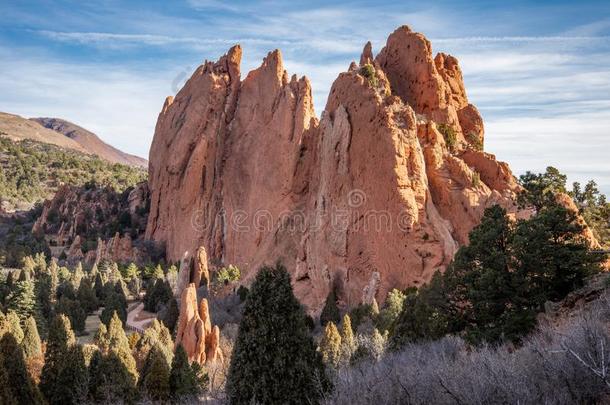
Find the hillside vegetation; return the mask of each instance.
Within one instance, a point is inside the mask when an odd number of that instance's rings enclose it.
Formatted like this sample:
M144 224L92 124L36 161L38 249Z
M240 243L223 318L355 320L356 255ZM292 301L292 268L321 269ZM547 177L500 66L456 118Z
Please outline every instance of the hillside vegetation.
M87 183L109 186L120 192L146 179L146 170L125 165L108 163L96 156L85 155L74 151L63 149L53 145L27 140L16 142L5 137L0 132L0 201L4 209L9 211L14 210L29 209L36 203L52 196L60 185L66 184L75 185L83 185Z

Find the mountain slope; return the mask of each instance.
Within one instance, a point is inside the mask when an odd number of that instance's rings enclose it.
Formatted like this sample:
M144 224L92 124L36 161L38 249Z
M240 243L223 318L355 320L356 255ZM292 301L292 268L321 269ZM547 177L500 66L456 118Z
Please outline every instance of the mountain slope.
M65 136L55 131L48 129L33 121L29 120L17 115L0 112L0 132L10 139L18 141L26 139L50 144L88 154L90 153L80 144L76 141Z
M78 143L88 152L99 156L104 159L113 163L118 163L142 167L147 167L148 163L146 159L141 158L121 151L114 147L105 143L95 134L77 125L65 120L56 118L44 118L33 118L30 120L36 122L44 127L62 134Z

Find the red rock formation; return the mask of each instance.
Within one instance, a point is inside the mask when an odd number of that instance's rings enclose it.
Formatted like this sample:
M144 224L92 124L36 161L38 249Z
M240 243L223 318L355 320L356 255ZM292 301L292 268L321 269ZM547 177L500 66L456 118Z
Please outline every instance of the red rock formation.
M204 297L198 307L197 302L197 296L195 284L190 283L182 292L180 303L180 313L176 329L176 333L175 346L182 345L186 352L190 361L195 361L201 364L208 362L223 361L224 358L219 346L220 329L216 326L212 327L209 314L207 301Z
M74 263L83 259L88 264L98 263L104 259L124 263L145 261L145 252L134 245L134 240L130 235L135 235L135 240L141 238L147 221L148 188L146 183L142 183L121 195L110 188L63 186L57 192L53 198L44 202L42 212L33 226L33 233L45 237L53 247L52 251L59 256L62 252L66 252L67 260ZM123 225L121 233L115 231L118 223ZM101 235L97 239L94 235Z
M350 306L375 297L381 303L390 289L426 283L435 271L444 268L488 206L498 203L515 213L515 193L520 190L507 165L480 151L483 141L483 123L475 107L468 102L457 60L442 53L433 58L429 41L403 26L390 36L386 45L375 58L369 43L364 49L360 64L372 64L374 72L353 64L335 80L320 120L314 114L310 84L306 78L287 77L279 51L270 52L260 67L240 80L241 47L234 47L216 63L207 62L198 68L174 99L168 97L159 116L150 155L149 181L151 205L146 237L166 243L168 260L176 260L204 245L212 261L236 264L247 281L252 279L260 265L281 260L291 272L296 295L314 312L320 311L331 285L336 285L340 301Z
M210 276L208 268L208 259L206 251L204 247L200 246L197 250L195 254L195 260L192 277L192 282L197 286L201 285L201 280L204 279L206 280L206 285L209 289L210 280Z

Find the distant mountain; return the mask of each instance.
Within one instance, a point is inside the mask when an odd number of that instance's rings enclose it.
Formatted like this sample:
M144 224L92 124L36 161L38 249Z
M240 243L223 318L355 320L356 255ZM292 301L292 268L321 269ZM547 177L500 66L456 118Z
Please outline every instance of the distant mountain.
M71 149L83 153L90 154L83 145L72 139L58 132L46 128L34 121L29 120L17 115L0 112L0 133L4 133L6 137L18 141L27 139L39 142L51 144L67 149Z
M114 147L104 142L95 134L77 125L65 120L57 118L31 118L30 120L39 124L46 128L61 134L77 143L89 153L97 155L103 159L113 163L119 163L133 166L146 167L149 165L147 160L121 151Z

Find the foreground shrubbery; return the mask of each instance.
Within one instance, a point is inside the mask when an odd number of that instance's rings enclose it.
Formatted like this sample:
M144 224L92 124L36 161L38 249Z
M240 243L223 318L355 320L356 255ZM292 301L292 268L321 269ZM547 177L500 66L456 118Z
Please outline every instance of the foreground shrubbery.
M379 361L371 360L363 361L352 367L342 368L336 373L333 393L325 399L328 404L466 404L536 404L545 403L564 404L604 402L610 394L610 377L606 372L610 366L610 334L607 329L610 318L610 295L605 295L590 308L559 327L543 326L535 333L526 339L521 347L516 348L511 344L473 348L460 338L449 336L436 341L406 344L401 350L388 353Z

